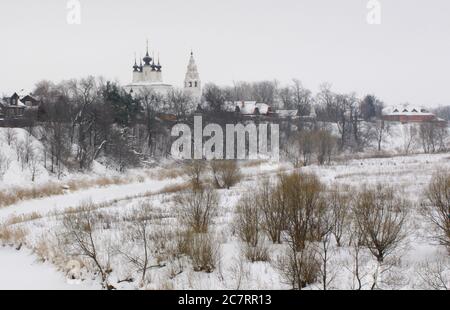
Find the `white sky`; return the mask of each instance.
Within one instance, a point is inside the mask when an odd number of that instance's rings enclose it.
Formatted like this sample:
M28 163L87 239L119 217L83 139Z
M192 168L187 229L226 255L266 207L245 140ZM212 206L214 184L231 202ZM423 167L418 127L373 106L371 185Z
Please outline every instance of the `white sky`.
M165 81L182 86L190 49L194 49L202 80L224 85L240 80L253 81L276 78L281 82L288 82L293 78L300 78L305 86L315 91L322 82L331 82L335 91L346 92L354 91L358 94L375 93L388 104L407 102L427 106L450 103L450 95L447 90L450 86L450 0L382 0L382 25L369 25L366 21L368 0L126 0L82 0L82 25L67 25L67 0L0 0L0 94L23 88L30 88L41 79L58 80L89 75L101 75L109 79L117 79L124 84L130 82L134 53L144 53L146 37L150 40L151 50L160 51Z

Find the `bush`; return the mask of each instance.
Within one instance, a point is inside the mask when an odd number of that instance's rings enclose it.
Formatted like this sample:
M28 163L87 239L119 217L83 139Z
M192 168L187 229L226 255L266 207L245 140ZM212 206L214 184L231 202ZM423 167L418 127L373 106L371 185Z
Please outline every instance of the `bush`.
M244 245L243 249L244 255L246 259L253 263L256 262L268 262L270 261L270 257L269 250L265 243L264 244L264 240L260 240L255 247L247 243Z
M245 242L252 246L256 246L258 244L259 238L261 234L261 215L259 210L258 205L255 199L255 195L247 194L239 201L237 206L234 224L235 231L240 239Z
M219 248L217 240L216 241L211 233L194 233L189 230L178 232L178 237L177 244L178 254L183 254L189 257L192 262L194 271L199 272L205 272L210 273L214 271L219 260Z
M269 261L269 255L268 250L264 243L264 239L262 221L262 212L260 211L259 204L257 199L258 193L255 193L250 193L241 198L237 206L234 224L235 231L240 239L246 243L243 246L243 251L246 258L251 262L262 261Z
M255 198L262 213L264 230L265 230L273 243L281 244L282 232L287 228L286 207L283 192L279 187L274 186L267 181L263 181L258 187L260 188Z
M191 184L194 190L202 186L203 184L202 178L205 171L205 162L203 161L197 160L193 160L186 163L185 162L184 170L186 174L189 178Z
M221 189L225 189L223 188L229 189L233 186L237 184L241 181L242 177L237 161L233 160L215 160L211 162L211 167L216 188Z
M281 175L278 188L286 212L287 223L286 223L289 240L297 252L304 249L307 241L316 237L316 233L313 228L318 227L318 221L324 209L324 204L323 195L324 187L315 175L294 173L289 175Z
M281 273L281 275L286 282L291 285L293 290L300 290L311 284L317 282L320 271L320 263L315 255L315 251L308 246L299 252L296 251L292 248L287 250L286 254L278 259L275 266Z
M214 189L208 186L189 190L175 197L175 201L179 208L179 221L188 227L187 228L196 233L206 233L217 211L218 205L218 196Z

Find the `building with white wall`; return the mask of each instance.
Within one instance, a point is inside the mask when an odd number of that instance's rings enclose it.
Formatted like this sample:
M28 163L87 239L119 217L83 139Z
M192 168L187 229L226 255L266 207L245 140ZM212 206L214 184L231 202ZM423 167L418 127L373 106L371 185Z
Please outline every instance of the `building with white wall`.
M138 96L141 94L150 90L163 95L167 94L174 89L174 86L170 84L164 83L162 67L159 58L157 61L154 56L152 58L149 53L148 42L147 44L147 50L144 58L143 58L138 62L135 58L132 75L132 82L124 87L126 91L130 93L134 96ZM186 74L183 88L185 92L191 96L195 101L199 102L202 95L202 86L197 66L195 61L193 52L191 52Z
M173 89L172 85L164 83L163 80L163 75L162 68L159 58L157 62L156 61L154 55L151 58L149 54L148 41L147 46L146 54L144 58L140 60L140 64L138 65L136 58L133 66L132 83L125 86L125 90L130 93L136 96L146 91L150 90L160 94L165 95Z

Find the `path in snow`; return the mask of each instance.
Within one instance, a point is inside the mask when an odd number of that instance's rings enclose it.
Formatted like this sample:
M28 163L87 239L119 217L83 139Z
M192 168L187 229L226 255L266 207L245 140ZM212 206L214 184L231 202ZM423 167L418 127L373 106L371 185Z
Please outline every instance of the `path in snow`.
M4 248L0 248L0 290L80 290L93 289L94 287L87 284L69 284L64 275L49 264L43 264L35 261L35 256L33 255L27 250L16 251L15 249L6 247Z
M150 180L142 183L138 183L122 185L117 185L101 188L92 188L62 195L46 197L46 198L23 201L11 206L3 208L0 208L0 222L10 216L28 214L34 212L41 214L45 214L51 211L61 210L72 207L76 207L83 203L88 201L96 204L110 201L116 199L124 199L124 198L141 194L148 192L156 192L164 188L165 186L177 184L181 182L182 178L159 181L155 180Z

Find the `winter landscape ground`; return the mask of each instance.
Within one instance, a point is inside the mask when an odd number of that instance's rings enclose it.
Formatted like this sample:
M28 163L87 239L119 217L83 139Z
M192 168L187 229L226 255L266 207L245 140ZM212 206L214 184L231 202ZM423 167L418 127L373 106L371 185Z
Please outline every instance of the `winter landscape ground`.
M2 139L0 148L3 158L9 158L0 183L2 199L0 210L0 289L7 289L188 289L292 289L294 284L281 266L290 246L283 239L275 245L265 233L260 233L255 247L259 253L248 256L248 244L242 238L238 218L246 215L239 206L245 199L261 189L265 180L275 183L281 174L315 175L328 190L339 187L351 198L356 197L361 187L381 184L390 187L398 197L407 201L406 217L402 230L404 236L381 264L364 245L356 248L352 240L355 227L350 224L342 227L340 247L333 233L323 248L321 240L311 241L318 264L317 276L309 283L303 284L303 289L371 289L436 289L449 288L450 274L448 251L434 238L438 233L423 211L423 206L428 204L425 193L434 175L450 170L450 153L399 155L393 151L402 149L403 141L400 128L388 145L393 154L374 157L364 153L359 156L342 156L325 165L313 165L297 168L288 162L274 163L264 161L240 162L241 179L228 189L217 189L218 205L205 234L190 237L183 231L185 214L180 200L187 204L192 203L182 194L191 187L192 177L182 164L168 160L150 168L129 170L124 173L113 172L97 163L90 174L67 174L60 179L50 175L40 162L34 169L22 168L14 147ZM14 129L18 141L26 139L27 133L22 129ZM209 248L194 253L182 246ZM206 180L212 178L211 172L206 168L201 177ZM78 225L90 225L79 230L79 234L75 233ZM0 129L0 137L4 137L7 129ZM33 141L36 148L42 147L39 141ZM75 216L86 213L91 217Z

